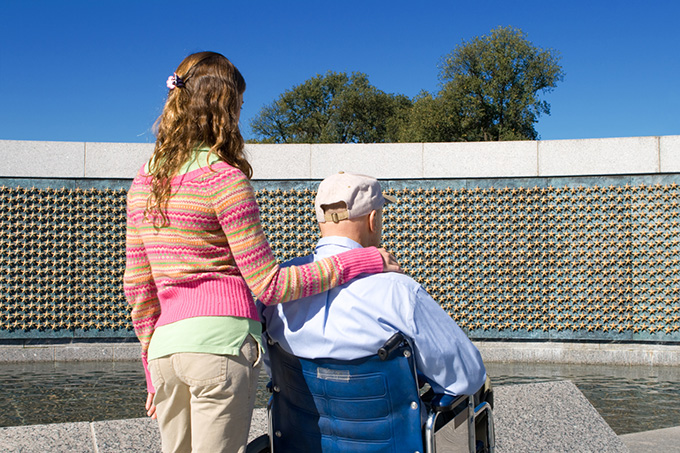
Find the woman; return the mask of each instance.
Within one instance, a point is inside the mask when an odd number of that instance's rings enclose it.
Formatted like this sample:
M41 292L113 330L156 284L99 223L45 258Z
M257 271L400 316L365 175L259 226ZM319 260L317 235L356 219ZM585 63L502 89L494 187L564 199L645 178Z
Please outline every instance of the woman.
M128 193L127 256L124 284L126 297L132 308L133 326L142 346L142 356L148 387L147 414L158 419L164 451L243 451L247 440L260 366L260 326L252 294L265 304L281 303L321 292L350 280L360 274L399 269L393 257L382 249L370 248L352 251L312 265L280 269L263 233L254 193L249 181L253 172L243 152L244 144L238 125L245 84L243 77L228 59L218 53L202 52L186 57L168 80L169 95L157 125L157 139L153 155L134 180Z

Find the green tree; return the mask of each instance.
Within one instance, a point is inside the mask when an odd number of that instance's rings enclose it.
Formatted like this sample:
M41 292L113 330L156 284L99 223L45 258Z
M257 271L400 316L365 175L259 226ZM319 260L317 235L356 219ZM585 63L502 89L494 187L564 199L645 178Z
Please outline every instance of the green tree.
M539 93L550 92L564 76L557 52L551 49L545 50L533 45L521 30L511 27L498 27L488 35L476 38L459 46L451 53L443 58L440 68L440 79L443 85L440 97L454 101L441 101L446 105L457 110L457 116L461 122L461 135L458 140L470 141L538 139L534 126L541 114L550 114L550 104L538 98Z
M443 93L438 96L434 96L430 93L423 91L413 101L413 105L406 120L399 131L399 141L420 143L425 142L439 142L458 141L462 135L461 109L457 107L456 99Z
M285 92L273 103L264 107L251 122L252 131L259 137L255 142L266 143L362 143L393 142L398 140L399 132L406 120L412 102L405 96L385 93L370 84L366 75L361 73L344 73L328 72L325 76L318 75Z

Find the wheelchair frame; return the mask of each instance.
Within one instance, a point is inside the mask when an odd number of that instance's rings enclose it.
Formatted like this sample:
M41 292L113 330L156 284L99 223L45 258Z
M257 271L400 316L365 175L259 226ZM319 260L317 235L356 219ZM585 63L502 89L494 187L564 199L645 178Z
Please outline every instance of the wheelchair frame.
M422 445L424 453L436 453L465 451L471 453L480 451L493 453L495 449L495 437L492 407L492 401L486 401L485 386L476 394L480 401L475 406L475 395L454 396L443 394L435 394L431 390L420 396L420 402L427 409L426 423L417 430L422 432ZM377 355L381 361L396 359L406 360L409 365L414 387L418 388L418 380L410 342L401 333L397 333L380 348ZM276 409L274 394L280 391L277 385L270 382L267 389L273 393L268 404L268 427L269 435L260 436L248 445L247 453L283 452L275 449L276 438L282 435L276 430L273 413ZM481 451L477 435L477 424L485 423L479 430L485 433ZM269 348L281 348L268 339ZM315 363L318 361L294 358L303 361ZM321 446L319 451L323 451Z

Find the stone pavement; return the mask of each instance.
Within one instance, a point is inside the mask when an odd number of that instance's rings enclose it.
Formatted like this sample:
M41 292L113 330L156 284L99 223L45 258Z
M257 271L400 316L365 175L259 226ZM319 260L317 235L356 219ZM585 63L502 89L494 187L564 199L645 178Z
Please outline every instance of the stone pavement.
M578 389L569 381L500 386L495 388L495 409L497 453L533 452L667 452L680 451L680 427L640 433L617 436ZM136 419L0 428L0 448L6 452L92 452L96 453L121 452L160 452L160 442L156 422L147 418ZM266 410L258 409L254 412L250 438L254 438L266 432Z
M675 427L649 431L622 435L621 438L631 452L637 453L660 452L666 453L673 452L680 452L680 426Z

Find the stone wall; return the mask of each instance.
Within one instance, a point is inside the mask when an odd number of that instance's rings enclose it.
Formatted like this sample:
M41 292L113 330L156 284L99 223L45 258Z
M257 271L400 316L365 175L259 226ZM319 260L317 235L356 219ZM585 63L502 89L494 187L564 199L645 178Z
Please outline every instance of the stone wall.
M618 341L680 343L680 259L678 233L680 218L680 136L535 142L367 145L248 145L255 172L255 186L267 235L279 260L310 252L317 236L311 208L318 180L338 170L359 171L381 177L385 188L400 201L386 209L384 243L405 267L474 339ZM125 195L132 176L152 151L152 145L0 141L0 266L0 339L133 337L121 283L124 264Z
M255 172L254 178L260 180L320 180L338 170L361 172L383 179L494 178L504 178L673 173L680 172L680 136L662 136L572 140L463 143L367 144L343 144L245 145ZM153 151L153 144L58 142L0 140L0 177L61 178L132 178Z

